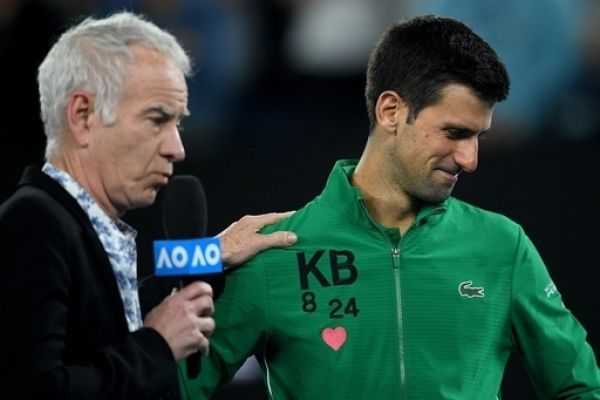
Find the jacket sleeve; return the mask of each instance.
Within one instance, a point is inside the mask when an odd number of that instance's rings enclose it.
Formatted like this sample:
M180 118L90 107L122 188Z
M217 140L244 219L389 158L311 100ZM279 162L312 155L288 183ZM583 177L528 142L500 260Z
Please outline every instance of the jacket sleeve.
M81 236L82 232L75 229L73 219L64 219L68 214L58 214L61 218L37 206L0 212L0 318L2 325L0 336L0 376L1 398L6 399L156 399L167 393L178 395L177 374L172 353L164 339L155 331L145 328L131 334L114 322L120 319L107 295L105 285L90 275L93 257Z
M586 331L575 317L564 305L561 296L551 278L538 252L522 230L519 231L513 283L512 326L517 348L520 353L537 392L541 399L600 399L600 371L592 348L586 340Z
M210 355L201 359L201 371L197 378L192 380L187 378L185 367L185 363L180 363L179 373L182 399L194 400L209 399L214 392L228 383L249 356L264 350L266 344L267 326L267 289L265 268L257 257L243 266L228 273L224 292L216 302L214 316L216 323L216 329L210 340Z

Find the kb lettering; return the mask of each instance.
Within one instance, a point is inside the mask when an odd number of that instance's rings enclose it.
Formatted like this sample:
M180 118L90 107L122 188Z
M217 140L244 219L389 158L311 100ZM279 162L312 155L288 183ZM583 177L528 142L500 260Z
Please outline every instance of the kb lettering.
M351 285L357 280L358 274L357 268L354 264L355 257L353 253L348 250L328 250L328 257L330 277L330 282L319 267L318 264L326 250L317 250L307 261L307 254L303 252L297 253L297 258L300 282L301 289L306 290L310 289L309 280L310 274L321 287L325 287L343 285Z

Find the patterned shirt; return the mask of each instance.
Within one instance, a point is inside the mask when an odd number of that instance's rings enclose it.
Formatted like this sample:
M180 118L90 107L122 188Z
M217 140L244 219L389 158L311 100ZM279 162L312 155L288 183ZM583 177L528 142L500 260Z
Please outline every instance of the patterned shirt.
M82 187L66 172L46 163L41 170L59 183L78 203L88 216L94 229L98 236L108 256L113 269L123 303L127 322L130 331L134 331L142 327L142 319L138 292L137 269L137 256L135 239L138 232L121 220L113 220L105 213L89 193Z

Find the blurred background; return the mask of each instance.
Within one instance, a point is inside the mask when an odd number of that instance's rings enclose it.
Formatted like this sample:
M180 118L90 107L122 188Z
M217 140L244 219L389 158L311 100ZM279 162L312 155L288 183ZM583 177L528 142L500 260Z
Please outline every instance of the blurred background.
M195 74L189 82L191 116L184 121L183 139L189 157L175 169L177 173L197 175L203 183L209 205L209 233L214 235L245 214L296 209L320 193L335 159L359 157L369 131L363 97L364 74L369 53L380 34L391 23L417 14L432 13L458 17L488 41L506 63L513 83L509 99L497 106L492 131L481 147L480 166L475 174L463 175L454 195L486 209L501 212L521 223L540 251L567 305L585 326L597 355L600 349L599 284L600 130L600 0L394 0L0 0L0 120L3 125L0 158L3 176L0 201L11 193L25 165L42 164L45 141L39 115L36 80L37 67L52 43L65 28L86 15L102 16L109 12L125 9L142 13L177 36L195 60ZM152 274L151 241L162 236L158 205L131 213L125 217L139 232L140 278ZM255 361L249 360L231 385L214 397L218 399L266 399ZM503 384L504 398L536 398L518 359L512 359ZM143 301L150 306L154 296L142 288Z

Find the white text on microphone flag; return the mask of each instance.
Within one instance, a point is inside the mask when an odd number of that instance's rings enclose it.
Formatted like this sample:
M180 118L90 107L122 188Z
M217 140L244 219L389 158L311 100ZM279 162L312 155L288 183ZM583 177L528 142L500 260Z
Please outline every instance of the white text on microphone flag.
M221 273L223 270L220 239L216 238L201 238L197 239L169 240L160 240L154 241L154 254L155 276L188 276Z

